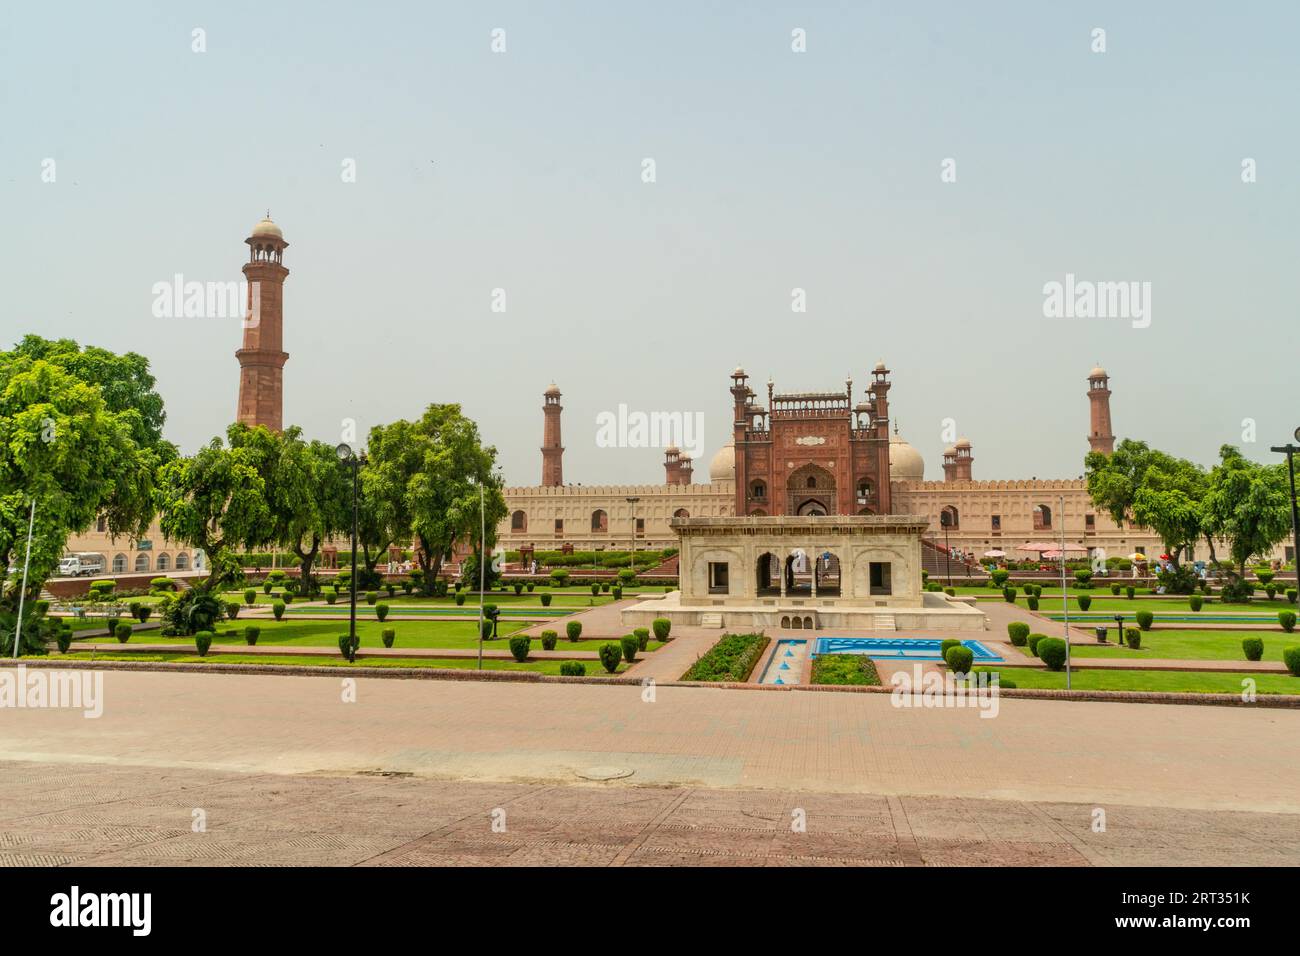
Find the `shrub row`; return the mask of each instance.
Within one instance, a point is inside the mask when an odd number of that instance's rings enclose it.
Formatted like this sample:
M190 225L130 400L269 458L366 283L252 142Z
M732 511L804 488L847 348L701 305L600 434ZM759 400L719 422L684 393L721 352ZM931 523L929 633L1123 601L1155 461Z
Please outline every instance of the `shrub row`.
M745 682L771 639L761 632L741 635L726 634L690 667L681 679L688 681L733 682Z

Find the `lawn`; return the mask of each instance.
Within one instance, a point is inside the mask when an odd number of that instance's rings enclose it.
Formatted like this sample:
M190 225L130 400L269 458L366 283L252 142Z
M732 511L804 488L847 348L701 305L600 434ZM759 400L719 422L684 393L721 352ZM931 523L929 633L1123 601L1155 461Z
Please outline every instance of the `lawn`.
M1286 674L1178 672L1127 670L1075 669L1072 674L1071 688L1078 690L1107 690L1242 694L1244 679L1255 680L1255 689L1262 694L1300 694L1300 679ZM1015 668L1001 670L1000 675L1020 688L1065 689L1065 673ZM975 672L998 672L996 667L978 667Z
M813 659L811 683L825 685L868 685L877 686L882 684L875 666L867 655L845 654L822 654Z
M1104 645L1071 645L1071 655L1077 657L1096 657L1146 659L1225 660L1246 660L1240 643L1244 637L1260 638L1264 643L1264 661L1282 662L1282 647L1300 645L1300 634L1287 634L1281 631L1249 631L1245 632L1225 631L1163 630L1156 628L1141 634L1141 647L1135 650L1110 644ZM1113 628L1109 635L1113 640Z
M389 628L396 632L395 647L433 648L462 648L477 647L477 621L438 621L396 622L391 620L383 624L358 616L357 631L362 647L382 647L381 631ZM336 649L339 636L347 633L348 622L345 618L341 621L268 620L223 622L213 642L219 644L244 644L243 629L248 623L261 629L258 645L331 647ZM193 637L163 637L156 630L133 635L132 640L138 643L173 643L193 648ZM525 627L522 623L503 622L498 625L498 639L483 642L485 646L508 649L507 636ZM116 643L115 639L106 637L88 639L98 643ZM534 646L540 648L540 640L534 640Z
M1084 613L1091 615L1105 614L1113 618L1114 613L1123 613L1127 618L1142 610L1151 611L1158 620L1161 615L1195 618L1199 616L1234 616L1243 615L1276 622L1278 611L1297 608L1284 599L1253 601L1247 604L1224 604L1217 601L1205 601L1200 612L1192 611L1186 600L1166 600L1137 597L1131 600L1108 595L1104 598L1094 597L1087 612L1080 612L1077 602L1071 599L1069 603L1069 612L1072 617ZM1046 594L1039 601L1039 613L1061 616L1062 608L1059 594L1055 600L1049 600ZM1015 604L1022 609L1027 607L1022 595Z
M342 656L323 658L286 655L253 655L225 654L200 657L195 654L172 653L144 654L113 652L98 652L93 655L95 660L118 660L144 662L225 663L280 665L353 667L364 668L418 667L441 669L478 669L478 660L470 658L419 659L401 658L362 658L353 663L347 662ZM551 675L560 675L561 660L534 661L519 663L512 660L484 659L482 670L530 671ZM607 672L598 661L586 661L586 676L605 676ZM90 660L90 652L75 652L57 657L75 660ZM620 662L619 671L625 670L628 665Z

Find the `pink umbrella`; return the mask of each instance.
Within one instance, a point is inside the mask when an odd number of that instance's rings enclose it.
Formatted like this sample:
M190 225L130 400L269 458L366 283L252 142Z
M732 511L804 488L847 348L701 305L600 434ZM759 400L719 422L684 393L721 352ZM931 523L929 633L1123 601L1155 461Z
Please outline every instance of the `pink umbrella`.
M1059 548L1059 545L1047 543L1027 543L1018 547L1017 550L1035 552L1040 553L1053 550Z

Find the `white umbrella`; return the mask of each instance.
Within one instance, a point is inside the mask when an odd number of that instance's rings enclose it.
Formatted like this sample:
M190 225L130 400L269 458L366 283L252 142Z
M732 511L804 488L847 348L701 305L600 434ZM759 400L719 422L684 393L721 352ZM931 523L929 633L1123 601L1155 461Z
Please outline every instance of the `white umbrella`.
M984 557L1006 557L1006 552L998 549L994 549L984 552Z

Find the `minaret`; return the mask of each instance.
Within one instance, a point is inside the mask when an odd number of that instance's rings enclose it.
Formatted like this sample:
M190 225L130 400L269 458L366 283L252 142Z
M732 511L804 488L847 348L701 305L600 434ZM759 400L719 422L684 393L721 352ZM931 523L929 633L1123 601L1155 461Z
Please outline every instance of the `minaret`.
M942 462L942 466L944 474L944 482L950 482L955 481L957 476L957 463L956 465L957 451L955 446L949 446L943 451Z
M972 446L970 440L962 436L953 447L955 451L954 466L954 480L972 480Z
M542 486L559 486L563 485L562 458L564 449L561 442L561 417L562 407L560 403L561 393L557 385L553 383L544 391L544 430L542 451Z
M1106 371L1098 365L1092 369L1088 377L1089 387L1088 395L1090 403L1090 433L1088 437L1090 449L1108 455L1113 452L1114 442L1109 404L1111 392L1108 386L1109 379Z
M250 260L243 268L249 290L242 348L235 353L241 368L237 420L250 426L260 425L277 432L282 430L283 386L283 368L289 355L283 351L283 283L289 272L282 264L282 254L287 245L278 226L270 220L269 215L256 225L246 242L250 248Z
M665 452L665 484L670 485L690 485L692 478L693 463L691 457L682 453L675 445L670 445Z

